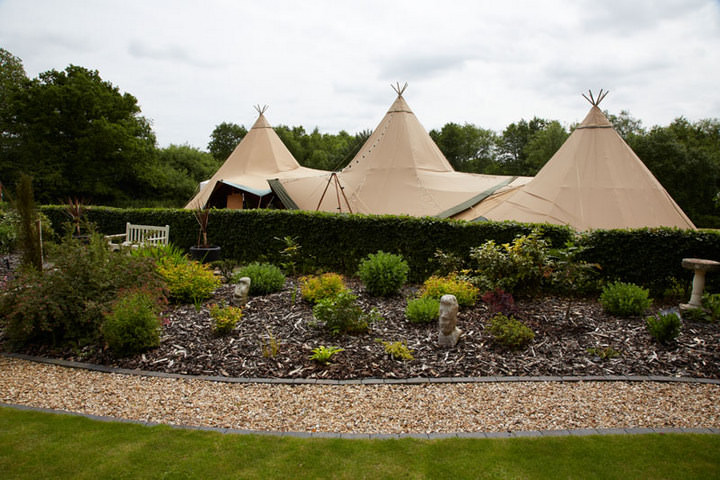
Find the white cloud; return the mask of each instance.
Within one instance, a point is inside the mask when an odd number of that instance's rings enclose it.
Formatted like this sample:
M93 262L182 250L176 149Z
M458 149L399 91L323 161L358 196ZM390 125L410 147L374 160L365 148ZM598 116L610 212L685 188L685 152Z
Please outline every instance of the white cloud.
M588 109L579 92L604 88L612 91L602 106L616 112L625 109L648 125L665 124L680 116L695 119L718 116L720 101L720 3L715 0L610 1L606 2L532 1L386 1L342 2L323 0L304 2L267 0L263 2L250 1L130 0L119 2L84 0L0 0L0 45L21 58L29 75L74 64L98 70L103 78L137 97L145 115L152 120L161 145L188 142L203 149L214 126L226 120L250 126L255 120L254 103L271 105L267 115L272 124L300 125L332 132L344 129L352 133L375 127L395 97L388 83L409 81L405 97L426 128L438 128L448 122L468 122L498 130L515 121L536 115L568 124L582 119Z

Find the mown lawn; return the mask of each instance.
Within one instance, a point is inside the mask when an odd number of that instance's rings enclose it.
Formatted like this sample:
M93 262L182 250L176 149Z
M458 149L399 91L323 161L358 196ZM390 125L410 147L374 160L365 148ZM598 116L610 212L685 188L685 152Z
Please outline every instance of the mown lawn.
M165 479L218 478L490 478L653 478L720 478L720 436L691 434L500 439L382 440L302 439L254 435L226 435L218 433L95 421L80 417L0 408L0 476L4 479L36 479L161 478Z

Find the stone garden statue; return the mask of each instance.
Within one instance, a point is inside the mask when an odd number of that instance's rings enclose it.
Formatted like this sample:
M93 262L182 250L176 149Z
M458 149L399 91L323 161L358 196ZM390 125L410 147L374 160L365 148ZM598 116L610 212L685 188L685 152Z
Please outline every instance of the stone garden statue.
M441 347L455 347L462 332L457 327L458 302L455 296L450 294L441 296L439 311L439 325L438 342Z
M246 305L248 300L248 296L251 283L251 279L248 277L241 277L238 282L234 290L233 297L233 303L237 306L241 307Z

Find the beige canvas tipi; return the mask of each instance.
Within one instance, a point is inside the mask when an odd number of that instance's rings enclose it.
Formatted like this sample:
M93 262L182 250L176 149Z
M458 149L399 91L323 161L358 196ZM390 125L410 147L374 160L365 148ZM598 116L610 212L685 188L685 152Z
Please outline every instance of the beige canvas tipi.
M226 208L253 208L266 207L273 203L274 196L266 180L273 178L283 178L304 177L328 173L300 166L265 118L264 113L268 107L256 107L259 115L253 126L218 170L202 187L185 208L209 207Z
M283 178L269 182L274 192L280 197L287 208L372 214L402 214L416 216L449 216L466 203L474 204L494 192L527 182L529 178L464 173L455 171L411 110L402 95L407 85L401 87L395 87L397 98L372 134L352 161L341 172L329 173L323 177L297 178Z
M591 109L585 118L556 153L529 183L504 197L492 198L458 214L453 218L467 219L512 220L525 222L569 225L580 231L599 229L654 227L666 226L687 229L695 229L691 221L613 127L598 106L607 93L601 90L596 100L590 92Z

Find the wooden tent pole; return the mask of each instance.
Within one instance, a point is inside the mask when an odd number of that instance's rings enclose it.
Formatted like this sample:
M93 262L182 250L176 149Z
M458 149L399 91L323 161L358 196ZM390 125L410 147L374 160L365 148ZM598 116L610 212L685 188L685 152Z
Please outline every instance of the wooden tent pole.
M330 176L323 192L316 208L316 211L319 211L321 205L326 194L327 190L329 187L330 183L335 175L334 171Z
M352 209L348 200L344 192L344 188L340 185L339 181L336 176L336 178L337 186L342 194L343 197L346 203L348 209L351 214L353 213Z

